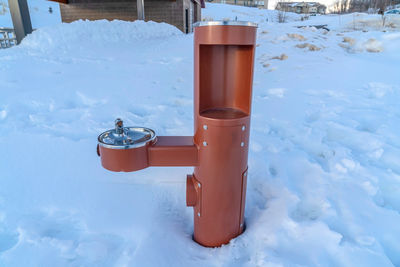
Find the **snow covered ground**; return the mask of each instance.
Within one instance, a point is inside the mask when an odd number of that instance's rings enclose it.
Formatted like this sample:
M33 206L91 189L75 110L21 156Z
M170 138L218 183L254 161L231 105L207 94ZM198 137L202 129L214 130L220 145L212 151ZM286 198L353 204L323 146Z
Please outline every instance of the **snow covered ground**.
M185 207L185 175L191 172L191 168L151 168L133 173L112 173L103 169L95 152L97 135L113 126L114 119L121 116L127 125L145 126L155 129L158 135L192 135L193 35L185 35L170 25L147 22L77 22L40 28L24 40L20 46L0 51L0 266L400 266L400 109L400 33L397 28L379 26L379 17L360 14L341 16L317 16L302 22L297 15L289 15L288 23L277 24L276 12L214 4L207 4L202 17L208 19L234 18L259 22L254 80L253 105L245 233L221 248L203 248L192 241L193 221L192 209ZM327 24L330 31L298 26ZM363 31L353 25L356 19L369 22L362 24Z

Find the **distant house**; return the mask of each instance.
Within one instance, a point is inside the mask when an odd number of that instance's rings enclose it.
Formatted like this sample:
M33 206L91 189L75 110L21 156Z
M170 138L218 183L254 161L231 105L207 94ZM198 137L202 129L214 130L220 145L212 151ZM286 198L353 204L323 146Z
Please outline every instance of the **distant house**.
M94 20L104 19L111 20L117 19L121 20L132 21L138 19L137 4L136 0L50 0L60 3L61 18L63 22L70 22L81 19ZM158 22L165 22L175 26L186 33L192 32L192 25L201 19L201 8L204 4L203 0L144 0L144 13L146 21L150 20Z
M236 5L252 7L257 7L262 8L266 5L267 7L268 3L268 0L228 0L207 0L205 1L216 3L228 4L232 5Z
M325 14L326 12L326 6L321 4L317 2L278 2L275 9L284 11L288 12L292 12L300 14Z

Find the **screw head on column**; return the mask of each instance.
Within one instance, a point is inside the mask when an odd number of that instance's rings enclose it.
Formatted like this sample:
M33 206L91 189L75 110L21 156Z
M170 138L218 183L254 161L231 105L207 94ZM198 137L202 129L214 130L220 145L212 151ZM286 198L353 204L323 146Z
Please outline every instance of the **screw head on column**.
M244 147L244 142L241 142L241 147Z
M201 186L201 184L199 182L198 185L199 189Z
M207 125L203 125L203 129L206 130L208 129L208 126Z
M199 213L198 211L197 216L200 217L200 212Z
M242 131L245 131L246 128L247 127L243 125L242 127Z
M203 141L203 146L207 146L208 145L206 141Z

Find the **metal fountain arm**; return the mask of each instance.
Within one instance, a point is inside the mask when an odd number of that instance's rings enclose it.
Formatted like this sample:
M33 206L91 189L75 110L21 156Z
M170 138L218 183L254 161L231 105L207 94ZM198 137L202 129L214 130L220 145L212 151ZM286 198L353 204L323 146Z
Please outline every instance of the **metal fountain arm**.
M148 156L149 166L196 166L198 162L198 149L193 140L193 136L158 136L156 143L148 147Z

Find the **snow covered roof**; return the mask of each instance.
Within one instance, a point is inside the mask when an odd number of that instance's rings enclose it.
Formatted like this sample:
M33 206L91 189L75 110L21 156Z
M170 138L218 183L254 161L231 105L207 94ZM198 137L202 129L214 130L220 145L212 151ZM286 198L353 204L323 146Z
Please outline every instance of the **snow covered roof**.
M323 6L323 5L317 2L280 2L279 4L282 6L288 6L293 7L300 6L298 7L307 6Z

